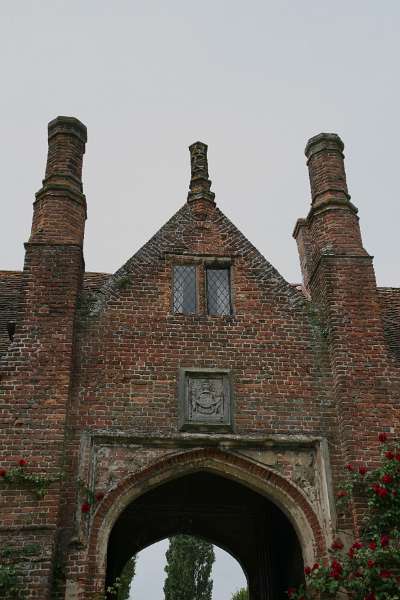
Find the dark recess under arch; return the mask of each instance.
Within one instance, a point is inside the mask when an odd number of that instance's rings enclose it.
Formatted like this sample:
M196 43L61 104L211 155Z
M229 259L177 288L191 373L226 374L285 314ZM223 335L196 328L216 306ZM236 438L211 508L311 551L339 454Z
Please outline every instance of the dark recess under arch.
M292 525L282 511L267 498L232 480L209 472L199 471L165 483L139 497L128 506L117 519L110 536L107 555L107 586L118 576L129 557L157 541L181 533L203 537L227 551L239 562L248 579L251 600L288 600L285 592L289 586L296 586L303 581L303 563L299 541Z

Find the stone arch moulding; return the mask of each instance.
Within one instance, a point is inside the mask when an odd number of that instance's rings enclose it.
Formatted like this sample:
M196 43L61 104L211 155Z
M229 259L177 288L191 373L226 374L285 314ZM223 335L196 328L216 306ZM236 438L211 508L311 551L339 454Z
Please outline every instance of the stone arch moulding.
M109 493L99 507L94 516L88 542L88 573L91 591L99 591L104 584L108 540L112 529L121 512L132 502L147 491L187 474L202 471L210 472L235 481L270 499L284 512L296 531L301 546L305 565L312 563L316 557L326 553L326 536L314 510L304 494L298 487L273 470L232 453L210 448L182 452L171 455L143 470L128 477Z

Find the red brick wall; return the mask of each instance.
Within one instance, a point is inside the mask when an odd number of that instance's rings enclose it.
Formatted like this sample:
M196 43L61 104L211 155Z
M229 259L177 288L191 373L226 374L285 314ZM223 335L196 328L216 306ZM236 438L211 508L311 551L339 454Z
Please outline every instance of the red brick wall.
M86 212L80 181L86 131L78 121L62 118L50 124L49 157L45 183L35 204L33 226L22 278L21 309L15 339L2 359L1 404L5 427L0 437L1 465L10 469L21 455L28 459L30 468L52 474L65 470L66 478L39 502L21 489L2 490L2 539L16 541L40 538L42 557L39 577L31 575L30 598L52 597L49 586L51 566L56 545L66 555L68 571L78 577L87 569L87 554L77 550L81 495L77 482L78 477L93 478L94 466L83 461L82 445L90 432L153 438L178 435L177 377L179 367L231 369L235 396L235 433L239 436L274 435L324 437L328 442L335 486L345 461L375 461L377 433L382 430L397 432L398 420L399 364L388 351L371 259L363 248L355 208L349 201L345 178L341 143L336 137L320 138L311 144L309 163L313 202L310 215L299 223L296 232L305 281L311 300L287 283L215 206L205 169L189 200L155 236L112 277L99 276L93 285L82 290L83 262L81 250ZM215 316L206 315L204 264L214 258L225 259L231 266L233 315ZM184 263L197 265L198 310L196 315L172 314L172 266ZM128 462L130 455L121 441L119 458Z

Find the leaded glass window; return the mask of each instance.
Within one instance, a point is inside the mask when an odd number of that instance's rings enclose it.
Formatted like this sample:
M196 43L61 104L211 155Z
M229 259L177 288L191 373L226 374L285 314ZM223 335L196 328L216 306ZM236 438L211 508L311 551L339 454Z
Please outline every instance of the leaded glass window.
M174 265L173 280L173 312L184 314L192 314L196 312L196 267L192 265Z
M230 274L229 268L207 268L206 272L207 278L207 305L208 313L212 315L227 315L231 314Z

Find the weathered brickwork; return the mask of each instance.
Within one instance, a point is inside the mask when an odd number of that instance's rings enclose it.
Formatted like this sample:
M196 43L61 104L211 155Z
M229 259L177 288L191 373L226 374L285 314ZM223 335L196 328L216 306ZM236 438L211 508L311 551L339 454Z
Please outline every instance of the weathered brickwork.
M338 527L357 528L358 516L337 517L334 496L344 463L351 461L372 465L377 459L377 435L382 430L398 436L400 377L400 289L377 288L371 258L363 247L356 208L349 200L343 158L343 144L336 134L321 134L309 141L306 148L313 201L307 218L298 220L295 230L304 282L302 286L288 284L217 207L208 174L207 147L199 142L190 146L192 175L188 200L159 232L114 274L84 273L83 246L86 205L81 179L87 129L75 118L60 117L49 123L49 150L46 175L35 202L32 229L22 273L0 271L0 416L0 468L12 469L23 456L28 472L64 477L52 485L41 500L24 487L0 485L1 505L0 544L38 546L23 570L29 598L87 599L105 587L108 536L115 522L131 502L164 482L189 472L209 471L239 482L270 499L285 512L298 534L304 560L323 553ZM186 369L208 374L218 370L228 374L231 387L229 427L219 431L208 424L182 432L180 413L179 373ZM208 315L206 269L220 266L230 270L231 314ZM195 266L196 293L194 314L173 313L173 268L178 265ZM222 404L222 388L198 385L199 407L208 416ZM254 600L265 597L254 588ZM89 509L81 509L89 497Z

